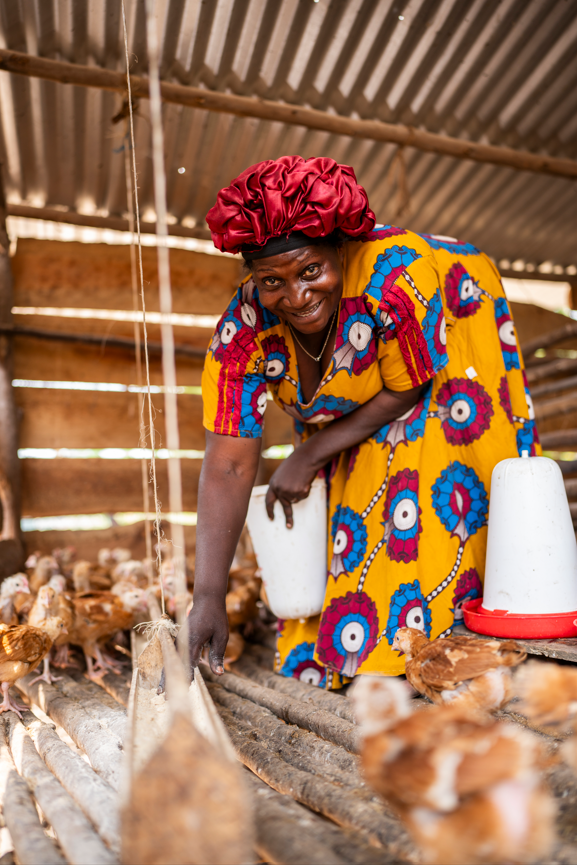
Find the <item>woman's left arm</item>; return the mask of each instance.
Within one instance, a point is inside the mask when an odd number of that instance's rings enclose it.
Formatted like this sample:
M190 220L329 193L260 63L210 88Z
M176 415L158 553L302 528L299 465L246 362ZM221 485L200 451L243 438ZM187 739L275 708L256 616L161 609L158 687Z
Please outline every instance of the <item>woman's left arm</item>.
M274 519L273 510L275 500L279 500L285 513L287 528L293 526L292 504L307 497L313 480L320 469L335 456L367 439L383 426L400 417L416 405L426 384L406 391L396 392L386 388L366 403L313 435L279 466L272 476L266 498L266 507L269 518Z

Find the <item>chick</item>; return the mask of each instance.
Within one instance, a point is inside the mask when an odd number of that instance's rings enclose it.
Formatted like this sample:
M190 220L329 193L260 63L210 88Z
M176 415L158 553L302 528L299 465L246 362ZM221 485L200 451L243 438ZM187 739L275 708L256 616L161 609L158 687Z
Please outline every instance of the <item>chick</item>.
M428 808L408 808L403 817L406 826L421 850L423 862L432 865L499 865L505 864L516 865L549 862L555 841L554 821L555 817L555 805L545 786L533 777L528 779L505 781L495 785L487 790L469 797L455 810L445 815Z
M57 593L52 587L47 584L41 586L28 616L28 625L33 627L40 628L49 619L58 615ZM43 673L33 680L33 684L37 681L42 680L50 684L62 678L51 675L49 663L49 655L47 654L43 660Z
M28 599L31 599L31 595L27 576L23 573L18 573L3 580L0 586L0 623L8 625L15 625L19 623L17 606L21 607L23 605L17 603L17 596L24 596Z
M548 764L541 742L528 732L478 713L472 713L464 705L432 706L413 712L407 689L397 679L366 676L355 685L352 695L362 734L361 759L367 781L399 814L424 854L424 861L434 863L486 863L542 861L550 851L553 838L554 805L541 780L541 770Z
M406 677L410 684L419 692L438 704L458 703L483 711L494 711L503 706L511 697L511 667L518 665L526 658L526 653L513 641L488 640L457 636L429 641L422 631L412 628L401 628L396 633L391 648L406 656Z
M258 616L258 608L257 603L260 597L261 581L257 578L252 578L247 582L243 583L233 590L228 592L226 596L226 609L229 622L229 626L233 629L245 624Z
M531 660L518 671L514 683L514 694L520 698L520 702L516 704L515 709L539 726L550 727L561 732L574 731L577 718L577 668L570 666L562 666L557 664Z
M71 573L71 567L76 557L76 548L73 546L67 546L62 548L57 548L52 551L52 555L56 560L58 564L60 572Z
M29 579L30 589L35 595L41 586L47 583L52 575L59 573L59 564L53 556L40 556Z
M148 575L143 562L139 560L129 559L114 566L111 572L112 584L122 581L130 581L135 585L144 589L149 585Z
M85 560L82 560L75 563L72 572L72 580L76 592L105 591L111 587L112 581L108 575L108 571L100 566Z
M8 626L0 626L0 681L4 698L0 708L0 713L12 710L21 718L21 713L28 708L12 700L9 694L9 689L12 684L38 666L50 650L54 642L65 630L63 621L58 617L52 617L45 620L40 628L33 627L28 625Z
M56 593L56 598L54 604L55 615L58 615L64 622L66 633L61 634L55 641L52 651L52 663L56 666L64 668L69 665L69 641L68 634L73 625L74 619L74 608L71 595L66 590L66 579L61 575L55 575L50 580L48 584Z
M97 679L108 671L119 672L112 659L105 659L99 644L119 630L132 627L135 613L140 609L144 609L146 604L145 592L133 586L130 591L123 594L120 598L109 592L91 592L78 594L73 600L75 616L69 639L70 643L81 646L85 656L89 679Z
M229 634L228 642L226 647L224 659L224 666L226 670L230 670L230 665L240 658L244 650L245 642L243 636L237 631L231 631Z

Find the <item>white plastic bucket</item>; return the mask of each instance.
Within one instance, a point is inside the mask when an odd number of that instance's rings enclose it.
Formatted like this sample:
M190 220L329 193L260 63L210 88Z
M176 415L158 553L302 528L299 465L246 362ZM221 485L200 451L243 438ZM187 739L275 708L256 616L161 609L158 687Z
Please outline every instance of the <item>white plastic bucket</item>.
M284 512L278 499L274 505L274 521L269 520L264 502L269 485L255 487L252 492L247 515L247 522L271 611L280 618L299 619L319 614L322 610L327 580L327 505L326 481L317 478L312 484L309 497L293 505L293 529L287 529Z
M505 610L512 614L543 615L577 611L577 545L561 471L555 461L544 457L525 457L502 460L494 469L492 475L483 607L487 610Z

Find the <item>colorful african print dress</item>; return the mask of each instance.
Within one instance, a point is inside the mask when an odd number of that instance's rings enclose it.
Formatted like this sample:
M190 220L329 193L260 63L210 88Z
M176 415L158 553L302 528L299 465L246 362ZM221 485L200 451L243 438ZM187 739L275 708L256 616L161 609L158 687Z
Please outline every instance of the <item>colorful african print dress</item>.
M486 256L470 244L432 236L422 236L391 226L376 229L369 240L345 244L344 282L333 358L311 403L303 402L293 340L289 328L261 305L253 279L244 281L219 323L209 348L203 377L204 427L218 434L261 437L268 390L279 406L293 417L297 435L304 438L376 396L383 386L398 392L426 384L420 401L412 410L378 430L372 437L340 455L327 469L329 520L328 579L322 615L303 621L279 621L277 668L283 674L331 688L359 673L395 675L404 672L404 661L391 647L396 630L404 625L422 629L430 638L448 634L461 619L463 602L482 595L491 472L497 461L523 453L540 454L535 421L515 329L497 270Z

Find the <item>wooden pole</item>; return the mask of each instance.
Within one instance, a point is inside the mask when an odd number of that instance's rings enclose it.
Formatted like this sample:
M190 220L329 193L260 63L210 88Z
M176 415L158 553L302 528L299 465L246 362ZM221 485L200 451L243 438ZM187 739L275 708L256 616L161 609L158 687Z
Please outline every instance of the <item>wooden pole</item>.
M300 126L352 137L392 143L442 155L575 179L577 175L577 161L571 159L551 157L505 147L483 144L429 132L405 125L385 123L380 121L356 119L295 105L258 99L161 81L161 96L163 101L190 107ZM43 58L14 51L1 49L0 54L0 68L13 73L65 83L126 93L126 81L124 73ZM149 98L149 79L139 76L131 76L133 98Z
M537 336L521 346L523 356L527 358L540 348L545 348L559 343L566 339L577 337L577 322L573 321L569 321L568 323L553 331Z
M545 362L541 365L533 367L528 367L526 371L527 379L529 384L539 380L544 379L557 374L572 372L577 370L577 359L569 358L561 358L559 359Z
M564 450L577 448L577 429L556 430L552 432L542 433L540 437L541 444L544 450Z
M0 337L4 334L12 335L16 337L20 336L45 340L97 345L103 349L107 347L125 349L133 353L135 349L135 341L128 338L80 333L76 334L67 332L43 330L10 325L6 326L0 326ZM203 348L176 344L174 353L178 356L204 359L207 351ZM162 351L162 343L148 341L148 354L160 355Z
M13 369L13 338L8 332L0 333L0 495L2 507L2 532L0 536L0 578L8 576L22 569L24 560L23 547L20 534L20 469L18 461L18 416L12 387ZM12 327L13 288L9 244L6 228L6 209L2 176L0 167L0 327Z
M571 376L569 377L540 385L538 385L531 389L531 396L535 399L538 397L557 392L570 389L577 388L577 376Z
M94 215L88 215L70 211L62 211L50 208L42 208L19 204L6 204L6 214L10 216L38 219L79 226L130 232L130 224L128 220L121 217L106 217ZM167 226L168 235L187 238L211 240L211 235L209 230L205 228L189 228L176 224ZM140 222L141 234L156 234L156 223Z
M570 392L572 393L535 404L535 417L538 422L549 418L571 413L577 411L577 392Z

